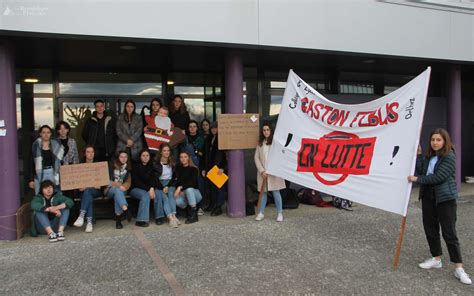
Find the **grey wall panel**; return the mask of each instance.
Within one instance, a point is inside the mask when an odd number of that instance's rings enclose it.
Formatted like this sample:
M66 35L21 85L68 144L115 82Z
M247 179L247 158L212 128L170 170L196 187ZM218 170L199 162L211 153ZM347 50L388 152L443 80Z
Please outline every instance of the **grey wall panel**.
M0 3L0 29L20 31L105 36L212 42L314 49L321 50L339 51L466 61L474 62L474 15L470 14L408 6L365 0L356 1L338 0L327 1L319 0L164 0L118 1L82 1L78 0L48 1L7 0Z

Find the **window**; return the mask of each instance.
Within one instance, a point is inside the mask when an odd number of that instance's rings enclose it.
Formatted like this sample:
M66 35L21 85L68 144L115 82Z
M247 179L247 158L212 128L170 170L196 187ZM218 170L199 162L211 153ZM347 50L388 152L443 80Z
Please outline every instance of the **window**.
M388 94L394 91L399 88L401 87L399 86L393 86L385 85L384 88L384 95Z
M203 120L205 115L204 104L204 100L203 98L199 99L191 98L186 98L185 97L184 102L185 103L191 119L195 120L199 122Z
M34 128L37 129L43 125L48 125L54 129L55 120L54 119L53 89L53 84L49 83L41 83L33 85L34 97L33 101L34 107ZM21 88L20 84L16 84L17 99L16 103L17 109L17 127L21 128L22 125L21 120L21 116L22 112L21 107Z
M53 97L46 98L40 97L42 98L38 98L34 97L34 126L36 130L43 125L48 125L54 129L54 120L53 101Z
M59 83L59 93L62 95L161 95L162 91L161 83Z
M340 87L340 93L343 94L374 94L374 84L362 83L341 82Z

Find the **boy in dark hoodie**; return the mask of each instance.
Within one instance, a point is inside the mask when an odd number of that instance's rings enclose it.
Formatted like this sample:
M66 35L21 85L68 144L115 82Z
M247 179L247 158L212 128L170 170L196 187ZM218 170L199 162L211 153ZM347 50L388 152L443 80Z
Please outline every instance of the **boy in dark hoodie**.
M31 207L34 212L34 220L32 232L46 233L50 242L63 241L65 238L64 233L64 229L67 223L69 215L69 210L75 203L69 198L59 193L55 194L53 184L49 179L41 183L40 188L40 193L34 197L31 203Z

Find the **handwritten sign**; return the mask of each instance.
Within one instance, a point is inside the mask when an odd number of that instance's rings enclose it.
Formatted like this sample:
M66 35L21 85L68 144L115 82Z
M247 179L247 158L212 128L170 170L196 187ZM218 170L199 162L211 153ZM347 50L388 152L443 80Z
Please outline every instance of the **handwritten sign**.
M220 114L218 117L218 127L219 131L218 144L219 149L223 150L236 149L253 149L257 146L259 134L259 114Z
M65 165L61 166L60 171L60 180L61 190L70 190L82 188L93 187L97 187L104 186L109 184L109 179L108 162L98 162L96 163L88 163L69 165Z

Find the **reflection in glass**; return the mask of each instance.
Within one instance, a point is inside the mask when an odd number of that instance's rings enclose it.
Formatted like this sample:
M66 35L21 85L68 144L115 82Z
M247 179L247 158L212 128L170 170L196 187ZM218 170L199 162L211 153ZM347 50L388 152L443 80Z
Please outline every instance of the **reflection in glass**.
M161 95L162 90L161 83L60 83L59 88L60 94L91 95L99 94L110 95Z
M53 85L51 84L46 84L36 83L38 84L34 84L34 93L37 94L52 94L53 92Z
M51 98L34 98L34 113L35 125L34 123L35 129L37 129L43 125L48 125L53 128L54 128L54 120L53 103L53 99Z
M286 81L271 81L270 83L270 87L273 88L278 88L285 89L286 87L286 83L287 85Z
M205 113L204 99L202 98L198 99L192 98L193 99L185 98L184 101L186 105L188 111L190 115L191 119L195 120L199 122L203 119L204 119Z
M213 87L207 87L206 86L205 91L206 96L212 96L213 94Z
M211 122L214 121L213 112L213 102L211 101L206 101L205 104L205 117L211 121Z
M284 96L278 95L272 95L271 97L271 101L269 114L270 116L279 114L281 108L281 104L283 97Z
M222 113L221 103L220 101L216 101L215 103L216 111L216 116L217 116Z
M202 86L174 86L174 93L177 95L184 95L182 96L189 95L204 95L204 87Z
M136 107L136 111L134 111L138 114L140 114L142 110L142 109L144 106L148 106L149 108L150 103L148 102L138 101L140 102L135 101ZM123 112L123 107L121 111L120 109L120 112ZM147 114L149 114L148 112L147 110ZM124 101L123 105L125 103Z
M16 112L17 120L16 118L17 124L17 129L20 129L22 125L21 124L21 97L17 97L16 100Z
M62 115L63 120L69 123L72 129L77 128L81 128L87 118L89 118L95 110L95 105L94 107L93 101L85 101L83 102L66 102L62 104L62 109L63 113Z
M340 84L340 93L347 94L374 94L374 88L373 84L357 83L344 83L344 82Z
M393 86L385 85L384 88L384 95L386 95L394 91L399 88L401 87L399 86Z
M95 107L92 100L86 100L82 102L66 102L62 103L62 119L70 124L71 128L70 133L70 137L75 139L77 143L80 153L85 146L83 139L82 141L81 133L83 129L85 123L87 119L91 117L91 116L95 110Z

